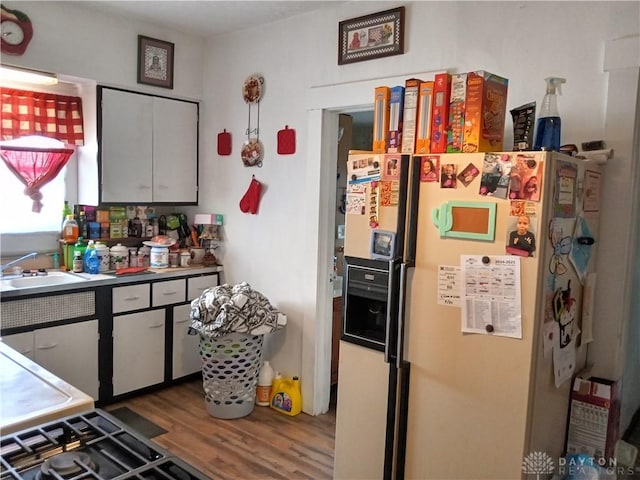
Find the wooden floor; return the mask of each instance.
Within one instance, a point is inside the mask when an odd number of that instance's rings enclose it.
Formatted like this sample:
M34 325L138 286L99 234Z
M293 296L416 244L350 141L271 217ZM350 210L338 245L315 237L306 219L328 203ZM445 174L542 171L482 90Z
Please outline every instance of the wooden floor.
M314 417L303 413L293 417L288 416L266 407L256 406L251 414L243 418L228 420L217 419L209 415L206 409L201 379L195 380L104 407L107 411L126 406L168 431L152 440L176 456L182 459L213 479L247 480L258 479L331 479L333 475L333 461L335 422L335 406L327 414Z

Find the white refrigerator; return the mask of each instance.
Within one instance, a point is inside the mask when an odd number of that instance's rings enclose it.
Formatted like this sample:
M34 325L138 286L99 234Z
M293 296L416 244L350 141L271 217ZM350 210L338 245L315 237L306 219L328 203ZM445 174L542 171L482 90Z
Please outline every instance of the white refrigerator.
M334 473L336 479L402 478L415 479L514 479L526 474L526 458L535 453L545 455L557 464L564 450L571 381L585 364L587 345L592 340L590 325L602 171L600 165L564 155L545 152L507 152L421 156L357 154L349 156L343 296L345 304L340 350Z

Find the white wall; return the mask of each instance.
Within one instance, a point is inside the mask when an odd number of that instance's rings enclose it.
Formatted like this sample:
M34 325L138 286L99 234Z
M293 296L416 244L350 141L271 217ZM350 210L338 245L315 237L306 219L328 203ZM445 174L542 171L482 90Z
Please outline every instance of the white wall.
M2 63L24 66L97 81L102 84L176 97L198 100L202 97L203 83L202 71L203 39L194 36L135 21L127 17L111 16L87 7L80 2L32 1L9 2L8 7L20 10L27 14L32 21L34 34L25 54L18 57L3 55ZM137 35L143 35L175 43L174 90L137 84Z
M20 8L32 18L37 32L26 54L14 63L90 78L108 84L201 100L200 210L225 214L225 273L228 283L247 281L288 314L289 326L268 343L267 353L275 368L290 376L304 372L302 379L305 411L314 411L313 388L319 382L317 369L308 365L314 360L315 325L317 321L330 322L329 299L317 301L316 292L328 281L332 255L313 234L326 224L320 222L318 157L309 155L307 146L320 143L317 131L308 131L310 106L335 107L329 88L313 88L395 76L411 77L413 73L448 69L453 72L483 69L509 78L508 109L542 98L546 76L560 76L568 79L558 103L563 122L563 144L603 138L608 76L602 69L605 41L640 31L638 2L403 2L406 6L405 55L337 66L337 33L338 21L398 6L396 2L361 2L357 1L294 18L211 39L204 45L196 38L123 19L97 15L79 2L20 2ZM176 42L176 76L174 91L136 85L137 33ZM254 73L264 75L266 82L260 108L260 137L266 152L262 168L244 168L239 155L248 122L249 109L241 97L243 79ZM265 185L258 215L243 214L237 206L254 174ZM297 152L293 155L276 155L276 132L287 125L297 131ZM223 158L216 154L216 135L224 129L233 134L233 155ZM619 252L603 252L603 256L619 263L625 257ZM618 217L616 211L608 211L615 225L624 225L630 219ZM257 109L252 107L252 121L256 121ZM318 261L324 262L326 269L318 270ZM513 135L507 132L507 146Z

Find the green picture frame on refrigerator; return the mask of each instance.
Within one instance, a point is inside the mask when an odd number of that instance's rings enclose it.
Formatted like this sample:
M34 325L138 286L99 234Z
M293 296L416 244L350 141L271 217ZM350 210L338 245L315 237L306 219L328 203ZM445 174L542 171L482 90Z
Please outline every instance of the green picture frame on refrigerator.
M447 237L471 240L494 241L495 237L495 227L497 204L492 202L447 201L438 208L433 209L432 214L432 220L434 224L438 229L441 237Z

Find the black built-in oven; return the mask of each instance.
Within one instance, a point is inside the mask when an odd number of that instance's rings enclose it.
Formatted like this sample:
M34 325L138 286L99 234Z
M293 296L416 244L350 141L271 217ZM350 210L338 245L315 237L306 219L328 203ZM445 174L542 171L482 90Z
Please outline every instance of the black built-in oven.
M397 317L398 277L394 261L384 261L364 259L352 257L345 257L344 280L344 290L343 294L344 302L342 340L381 351L386 351L392 355L395 350L395 346L397 335L395 327Z

